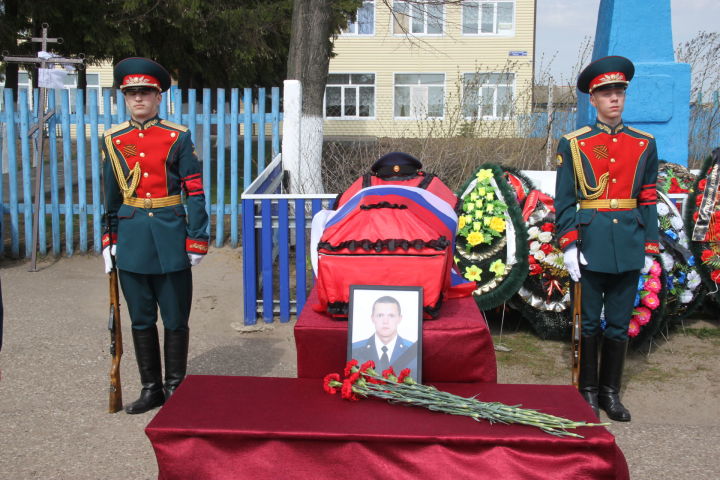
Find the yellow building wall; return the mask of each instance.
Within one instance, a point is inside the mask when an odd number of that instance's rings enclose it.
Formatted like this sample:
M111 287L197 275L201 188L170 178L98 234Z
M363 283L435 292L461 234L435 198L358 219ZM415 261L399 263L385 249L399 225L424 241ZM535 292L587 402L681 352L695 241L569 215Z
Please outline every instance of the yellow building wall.
M535 21L535 0L516 0L514 13L515 23L514 33L507 35L462 35L462 7L458 5L445 5L443 35L404 36L392 34L392 14L383 2L375 0L375 35L340 35L334 42L335 57L330 60L329 73L375 73L375 119L326 119L324 123L325 137L367 136L386 137L444 136L456 130L455 124L460 119L458 98L460 97L462 73L483 72L513 72L515 76L515 98L518 105L517 114L530 111L530 92L533 73ZM394 119L393 103L394 95L394 77L395 73L443 73L445 77L445 112L443 119ZM494 120L495 125L483 127L486 134L497 135L507 131L508 121ZM510 56L511 51L527 52L527 56Z

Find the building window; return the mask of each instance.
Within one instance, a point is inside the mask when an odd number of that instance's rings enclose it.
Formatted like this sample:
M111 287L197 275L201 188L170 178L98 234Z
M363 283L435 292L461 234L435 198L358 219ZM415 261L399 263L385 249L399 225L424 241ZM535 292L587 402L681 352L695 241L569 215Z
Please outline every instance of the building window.
M462 30L463 34L471 35L486 34L499 34L504 35L511 34L514 30L514 1L484 0L486 1L466 1L463 3L462 22Z
M375 116L375 75L368 73L349 74L345 73L332 73L328 75L325 93L325 117L338 119L371 118Z
M357 10L355 22L349 22L347 28L342 31L343 35L374 35L375 17L375 4L374 0L364 0L362 6Z
M507 118L511 115L513 105L514 73L465 73L463 77L463 110L465 117L472 118L498 119Z
M394 103L394 117L399 118L411 118L442 117L444 109L444 74L412 74L404 73L395 75L394 90L395 94Z
M393 3L393 33L404 35L408 34L419 35L443 35L443 25L444 7L442 3L434 0L415 0L411 2L402 0L395 0Z

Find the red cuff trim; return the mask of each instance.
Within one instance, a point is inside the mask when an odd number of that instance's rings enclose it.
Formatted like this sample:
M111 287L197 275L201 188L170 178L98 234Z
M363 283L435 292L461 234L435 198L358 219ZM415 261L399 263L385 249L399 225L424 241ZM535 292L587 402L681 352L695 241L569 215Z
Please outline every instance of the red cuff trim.
M641 186L642 189L651 188L655 188L657 184L646 184Z
M195 178L200 177L201 177L201 173L195 173L193 174L192 174L182 178L183 182L184 181Z
M647 203L653 204L657 202L657 189L642 189L638 197L638 201L640 204Z
M186 237L186 251L189 252L199 254L206 254L208 251L208 241L191 239Z
M658 243L645 243L645 253L652 254L660 254L659 245Z
M102 247L104 248L110 245L111 235L106 233L102 237ZM113 232L112 237L112 244L117 244L117 234Z
M184 182L185 190L190 194L198 194L197 192L202 193L203 189L202 178L199 176L189 179L185 179Z
M568 247L578 239L578 230L573 230L568 232L559 239L559 245L563 250Z

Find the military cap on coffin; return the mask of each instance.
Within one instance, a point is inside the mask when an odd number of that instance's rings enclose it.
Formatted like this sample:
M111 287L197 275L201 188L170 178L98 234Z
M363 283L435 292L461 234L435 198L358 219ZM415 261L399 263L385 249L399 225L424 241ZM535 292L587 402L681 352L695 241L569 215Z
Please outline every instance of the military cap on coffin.
M161 92L165 91L170 87L171 79L167 70L158 63L150 59L139 57L130 57L120 61L114 68L114 76L115 84L122 90L129 88L137 88L141 87L154 88Z
M416 174L422 167L422 163L414 157L406 153L400 152L392 152L382 156L382 157L375 161L370 170L380 177L411 175Z
M633 78L635 69L633 63L627 58L620 56L607 56L594 61L587 66L580 74L577 81L577 88L584 93L591 93L595 90L602 87L617 86L626 87L631 79Z

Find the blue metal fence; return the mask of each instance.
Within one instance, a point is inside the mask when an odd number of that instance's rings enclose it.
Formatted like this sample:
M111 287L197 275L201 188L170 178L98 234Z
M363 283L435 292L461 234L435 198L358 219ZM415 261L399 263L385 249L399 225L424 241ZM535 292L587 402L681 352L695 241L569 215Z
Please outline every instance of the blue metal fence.
M259 317L266 323L273 322L273 317L278 316L281 322L288 322L291 315L302 312L312 280L311 267L308 262L309 257L310 229L312 217L323 208L329 208L336 195L332 194L284 194L282 188L283 172L281 158L279 155L242 195L242 207L244 324L255 325Z
M202 93L202 111L197 111L197 91L192 89L185 92L173 87L164 97L160 107L160 117L189 126L202 165L207 209L211 215L210 236L219 247L228 239L232 247L239 244L239 195L265 167L267 154L274 156L280 151L280 88L272 87L270 97L271 110L267 112L267 89L231 89L228 102L225 89L215 90L216 104L212 104L213 91L205 88ZM90 248L100 252L102 203L101 196L99 141L103 130L128 119L121 92L105 88L98 99L98 90L87 90L87 106L84 96L68 90L48 91L48 103L56 114L48 121L46 131L48 144L41 190L44 194L39 210L39 253L46 254L49 247L55 256L63 251L63 236L65 254L72 255L75 251L86 252ZM22 255L30 256L33 212L31 180L34 176L29 131L37 118L38 92L34 91L32 108L27 90L20 89L17 104L10 89L4 89L0 125L4 132L0 139L4 165L0 179L0 255L8 252L14 258ZM229 217L229 232L226 232L226 221ZM184 92L188 102L183 103Z

